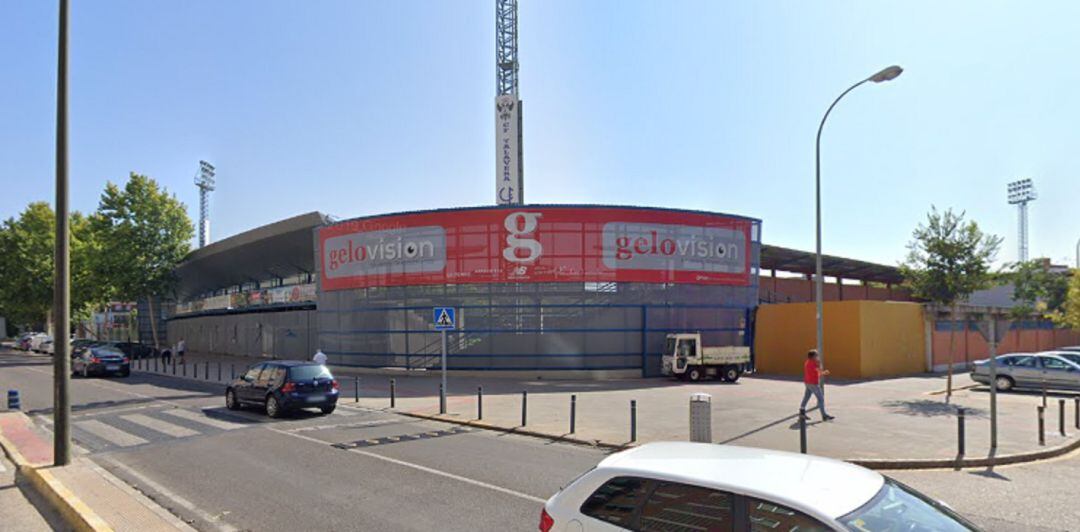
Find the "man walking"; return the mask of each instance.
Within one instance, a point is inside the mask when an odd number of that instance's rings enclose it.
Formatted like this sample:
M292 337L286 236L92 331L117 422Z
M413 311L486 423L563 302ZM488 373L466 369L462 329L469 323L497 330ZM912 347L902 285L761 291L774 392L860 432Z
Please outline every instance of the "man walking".
M836 419L826 413L824 397L821 386L821 377L829 375L829 370L821 370L816 349L808 352L806 361L804 365L804 378L805 390L800 409L804 411L812 395L817 398L818 407L821 412L823 421L828 421Z

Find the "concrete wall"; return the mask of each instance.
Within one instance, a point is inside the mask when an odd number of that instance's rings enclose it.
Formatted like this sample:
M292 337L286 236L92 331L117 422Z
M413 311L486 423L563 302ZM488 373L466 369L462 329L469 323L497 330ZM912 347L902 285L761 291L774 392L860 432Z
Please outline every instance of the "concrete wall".
M834 376L845 378L869 378L919 373L925 369L925 340L921 305L913 303L869 301L836 301L824 303L824 347L827 367ZM762 304L757 313L755 346L757 370L763 373L797 375L802 373L807 351L816 344L815 307L814 303Z
M185 341L189 352L257 357L270 354L278 358L308 359L315 352L317 338L316 310L292 310L288 311L232 314L173 319L168 322L168 345L173 345L182 337Z
M958 330L954 333L948 330L939 330L935 326L932 336L933 365L935 371L945 371L950 362L959 367L966 367L969 362L987 358L989 354L989 346L977 330ZM1033 352L1049 350L1059 347L1080 345L1080 332L1066 329L1028 328L1010 330L1003 338L997 349L998 354L1017 352ZM950 341L952 348L950 352Z

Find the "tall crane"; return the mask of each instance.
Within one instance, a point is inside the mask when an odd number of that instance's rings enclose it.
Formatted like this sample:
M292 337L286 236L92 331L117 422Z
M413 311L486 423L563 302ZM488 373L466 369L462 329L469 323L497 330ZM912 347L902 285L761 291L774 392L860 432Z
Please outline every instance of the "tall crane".
M496 0L496 203L502 205L519 205L524 203L523 190L522 118L521 102L518 96L518 4L517 0Z

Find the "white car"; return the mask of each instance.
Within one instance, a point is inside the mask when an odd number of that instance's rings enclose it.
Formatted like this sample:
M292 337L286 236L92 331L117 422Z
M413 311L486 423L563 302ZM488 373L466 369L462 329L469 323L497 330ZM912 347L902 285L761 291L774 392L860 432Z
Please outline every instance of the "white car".
M815 456L735 446L661 441L611 455L548 500L541 514L540 527L541 532L567 531L670 530L746 531L750 530L951 532L979 530L946 506L873 471L852 464Z
M51 336L43 333L39 333L30 337L28 346L30 351L36 352L40 352L41 346L42 343L47 340L51 340Z

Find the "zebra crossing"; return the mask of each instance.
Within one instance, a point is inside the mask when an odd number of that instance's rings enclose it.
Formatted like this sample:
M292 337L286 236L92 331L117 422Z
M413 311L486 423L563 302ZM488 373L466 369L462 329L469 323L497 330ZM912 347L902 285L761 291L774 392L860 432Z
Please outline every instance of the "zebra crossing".
M176 408L147 408L133 414L131 409L113 413L107 412L77 417L72 421L74 439L89 451L104 451L137 447L143 445L217 434L260 425L267 421L249 413L224 413L221 407L196 409ZM45 417L37 418L47 422Z

